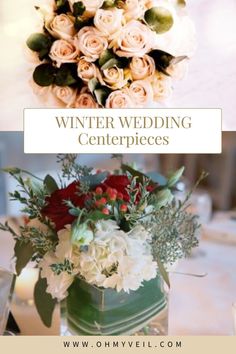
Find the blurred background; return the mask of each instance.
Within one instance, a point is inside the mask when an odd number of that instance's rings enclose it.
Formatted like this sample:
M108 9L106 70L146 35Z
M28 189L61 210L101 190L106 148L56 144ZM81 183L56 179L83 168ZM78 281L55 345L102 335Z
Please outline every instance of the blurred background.
M183 199L194 184L203 170L208 172L210 176L192 193L190 211L198 214L202 227L199 235L200 247L194 251L190 257L179 262L176 269L170 274L171 280L169 322L169 335L230 335L234 334L233 317L236 321L236 308L231 305L236 302L236 182L236 132L223 132L223 151L221 155L124 155L125 161L134 164L136 168L145 171L157 171L164 174L175 170L184 164L186 168L184 177L178 184L177 198ZM0 132L0 167L18 166L42 177L49 173L56 177L60 167L56 162L56 155L23 155L23 133L9 132ZM12 311L23 335L50 335L59 333L59 311L55 314L53 326L50 330L46 329L40 321L33 305L33 285L37 278L37 274L26 271L19 280L16 290L23 300L30 299L30 306L23 307L13 301L12 306ZM15 181L4 174L0 172L0 220L4 221L10 215L19 215L19 205L13 202L9 202L8 192L17 189ZM11 268L14 244L10 235L0 230L0 267ZM108 155L91 155L79 155L79 162L97 168L112 170L118 163Z
M196 31L198 47L194 57L190 60L189 73L185 79L176 83L173 97L168 104L169 107L178 108L223 108L223 130L236 130L236 121L235 117L236 105L235 95L236 89L236 68L235 64L236 52L236 43L235 39L236 27L236 0L230 0L224 1L220 0L187 0L188 12L196 26ZM42 3L48 0L23 0L19 1L9 0L0 0L0 22L1 44L4 51L1 55L1 64L0 73L1 77L0 90L1 111L0 130L23 130L23 124L22 117L24 108L39 107L39 103L28 84L34 63L29 64L24 48L26 40L31 33L37 31L37 18L34 6Z

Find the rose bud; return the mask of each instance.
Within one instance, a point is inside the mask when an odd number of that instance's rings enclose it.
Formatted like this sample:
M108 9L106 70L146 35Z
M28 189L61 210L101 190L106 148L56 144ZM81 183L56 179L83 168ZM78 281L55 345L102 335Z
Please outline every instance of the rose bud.
M98 195L102 195L103 193L103 191L101 187L97 187L95 191L96 194Z
M123 204L120 206L120 210L122 213L126 213L128 209L127 205Z
M109 215L110 213L108 209L107 208L103 208L102 213L106 215Z

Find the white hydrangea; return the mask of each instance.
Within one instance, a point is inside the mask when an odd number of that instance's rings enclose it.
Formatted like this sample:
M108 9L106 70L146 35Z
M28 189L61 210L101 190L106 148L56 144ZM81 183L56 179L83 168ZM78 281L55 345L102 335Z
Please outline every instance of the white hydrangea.
M58 233L59 242L56 248L55 252L48 252L44 257L39 264L41 271L41 277L47 279L47 292L51 294L53 298L60 300L64 299L67 295L67 290L73 282L74 276L79 272L77 267L78 263L78 255L73 248L71 242L71 231L69 227L62 230ZM57 264L64 263L65 260L69 260L74 266L72 273L68 275L68 272L64 271L59 274L55 274L51 266Z
M151 249L147 241L151 238L149 234L141 225L136 227L128 233L121 230L114 221L103 221L97 222L94 239L89 246L87 252L82 252L79 258L79 271L88 283L96 285L100 287L109 288L113 288L119 291L123 290L127 292L131 290L136 290L141 286L143 281L148 281L156 276L157 264L153 260L151 253Z

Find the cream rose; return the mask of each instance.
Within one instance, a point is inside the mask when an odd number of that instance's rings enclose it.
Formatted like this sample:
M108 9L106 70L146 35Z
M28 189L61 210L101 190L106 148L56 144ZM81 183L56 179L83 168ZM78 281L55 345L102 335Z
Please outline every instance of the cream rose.
M78 54L79 56L79 51L74 41L67 41L62 39L60 40L56 40L53 44L51 48L50 53L49 55L52 60L56 62L58 68L59 67L60 67L62 63L70 63L77 62Z
M67 108L72 107L74 103L76 98L77 90L67 86L68 87L64 87L54 86L52 90L52 92L56 98L66 105Z
M154 101L163 101L170 97L172 93L172 81L170 77L165 75L165 74L158 72L157 71L152 79L151 83L153 90L154 97Z
M67 40L72 38L75 34L76 32L74 26L74 17L66 15L67 14L63 14L56 16L46 21L45 27L54 38Z
M91 94L84 92L85 93L80 93L77 97L75 103L75 108L98 108L99 106Z
M115 8L114 9L102 10L104 9L99 9L96 13L94 20L94 24L96 28L104 34L104 35L109 36L120 30L122 26L123 10Z
M147 53L152 49L153 43L154 33L145 25L138 21L132 20L125 25L122 29L117 40L117 44L116 53L118 56L125 57L132 57L136 56L141 57Z
M125 79L124 70L119 68L116 66L115 66L108 69L103 70L102 75L102 77L99 77L101 83L115 90L120 89L126 85L127 84L127 80Z
M139 81L135 81L130 85L129 90L130 95L133 100L138 108L141 108L146 106L153 101L153 90L151 85L149 81L147 80L137 80Z
M79 1L82 2L86 9L84 14L82 15L85 17L93 17L98 9L101 8L104 2L104 0L69 0L69 5L70 3L71 10L73 10L73 4L79 2Z
M83 53L87 60L93 62L97 60L104 50L106 50L108 46L108 44L107 40L101 32L100 32L95 28L91 26L87 26L83 28L78 32L78 46L81 52Z
M108 97L106 103L106 108L131 108L135 106L134 103L131 98L128 90L119 90L112 92Z
M126 0L123 6L124 11L124 15L127 21L129 21L133 19L137 19L142 18L146 9L147 9L145 5L147 1L145 0Z
M144 57L133 57L130 63L131 77L132 75L133 80L140 80L145 79L154 75L155 71L155 63L153 58L147 55L142 56Z
M94 63L87 61L85 57L81 57L79 60L77 69L78 75L83 81L88 82L90 79L95 78L97 77L98 73L98 69Z

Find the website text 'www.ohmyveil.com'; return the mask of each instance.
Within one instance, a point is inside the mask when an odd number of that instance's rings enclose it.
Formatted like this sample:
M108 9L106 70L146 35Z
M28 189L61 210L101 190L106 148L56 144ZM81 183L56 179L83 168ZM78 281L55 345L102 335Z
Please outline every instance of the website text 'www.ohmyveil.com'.
M84 348L82 349L99 348L105 349L114 348L132 349L139 348L151 349L164 348L182 348L184 343L180 340L173 341L171 340L162 340L158 341L158 340L153 341L148 339L149 340L139 340L133 339L135 340L99 340L95 341L83 340L78 341L76 340L63 340L63 344L64 348Z

